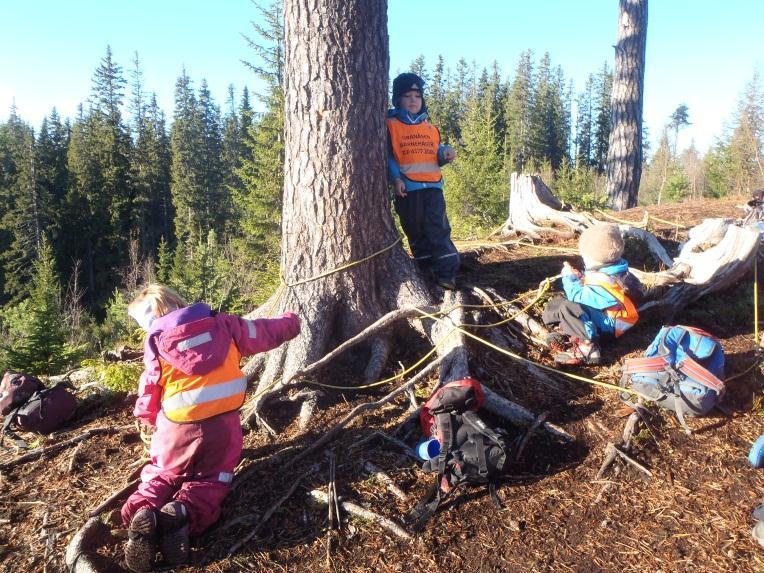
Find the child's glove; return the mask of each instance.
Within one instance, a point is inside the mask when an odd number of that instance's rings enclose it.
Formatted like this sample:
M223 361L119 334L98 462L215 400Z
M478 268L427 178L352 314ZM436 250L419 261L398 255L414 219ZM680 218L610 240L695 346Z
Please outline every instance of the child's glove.
M280 317L285 319L285 340L289 340L297 336L300 332L301 326L299 317L295 313L287 311Z

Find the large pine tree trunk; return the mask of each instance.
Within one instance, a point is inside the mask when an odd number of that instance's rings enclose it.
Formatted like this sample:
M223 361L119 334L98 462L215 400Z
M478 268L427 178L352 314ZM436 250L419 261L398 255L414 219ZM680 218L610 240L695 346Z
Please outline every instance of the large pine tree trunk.
M267 355L255 401L248 414L259 411L262 398L280 387L273 381L286 380L301 367L313 362L390 310L408 304L426 304L430 297L410 260L399 244L368 261L314 280L310 279L364 258L395 242L398 236L390 212L386 172L386 114L389 66L385 0L286 0L285 11L285 179L281 260L284 284L269 302L269 315L292 309L302 317L302 332L296 339ZM363 379L376 379L384 364L390 346L389 335L376 337L371 341L369 360Z
M615 210L622 210L636 206L642 166L642 135L643 81L644 77L648 0L619 0L619 25L612 96L612 129L610 134L607 164L607 190L609 207Z

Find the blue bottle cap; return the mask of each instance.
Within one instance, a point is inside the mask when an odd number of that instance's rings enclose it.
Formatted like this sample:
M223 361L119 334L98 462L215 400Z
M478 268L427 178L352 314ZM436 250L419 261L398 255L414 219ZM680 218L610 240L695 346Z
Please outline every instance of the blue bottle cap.
M760 435L755 442L754 442L748 455L748 459L752 466L756 468L760 468L764 467L764 434Z
M435 438L431 438L422 442L417 445L416 452L419 457L425 461L437 456L440 452L440 442Z

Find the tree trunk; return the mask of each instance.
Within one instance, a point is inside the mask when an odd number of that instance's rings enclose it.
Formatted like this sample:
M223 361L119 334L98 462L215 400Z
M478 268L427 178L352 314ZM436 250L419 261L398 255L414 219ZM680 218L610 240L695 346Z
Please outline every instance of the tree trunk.
M387 312L407 304L427 304L430 297L414 267L400 244L357 265L341 268L370 256L395 242L398 237L391 215L386 173L386 115L389 63L385 0L361 0L338 2L331 0L285 0L285 174L281 266L285 283L267 304L269 315L293 309L302 319L302 332L296 339L267 354L256 398L246 413L258 412L263 398L279 389L278 380L286 380L300 367L313 362ZM389 333L372 338L364 381L376 379L384 365L390 346Z
M619 28L617 41L612 98L612 129L610 134L607 164L607 190L609 207L615 210L621 210L636 207L642 166L642 124L643 92L648 0L619 0Z

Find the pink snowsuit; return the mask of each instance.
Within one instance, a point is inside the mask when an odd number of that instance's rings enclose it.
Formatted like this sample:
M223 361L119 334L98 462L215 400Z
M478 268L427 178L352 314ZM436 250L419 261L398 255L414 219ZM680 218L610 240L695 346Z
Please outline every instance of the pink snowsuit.
M150 327L144 347L144 371L141 377L134 415L149 425L155 426L150 445L151 462L143 468L139 488L123 505L120 513L127 526L136 512L143 507L158 509L171 500L181 501L189 511L192 534L199 534L219 518L221 503L229 490L235 468L239 461L242 447L242 430L238 411L227 412L198 422L178 423L168 420L161 408L163 389L159 384L161 373L160 357L171 365L187 374L204 375L223 360L233 340L242 356L267 351L296 336L300 328L298 317L290 312L278 318L247 321L239 317L221 313L215 314L211 341L180 353L176 351L174 342L188 337L186 325L213 316L210 307L202 302L169 313L155 320Z

